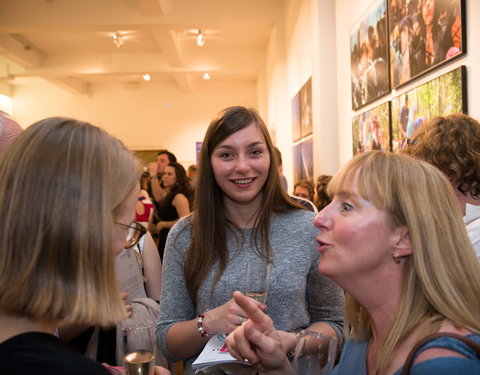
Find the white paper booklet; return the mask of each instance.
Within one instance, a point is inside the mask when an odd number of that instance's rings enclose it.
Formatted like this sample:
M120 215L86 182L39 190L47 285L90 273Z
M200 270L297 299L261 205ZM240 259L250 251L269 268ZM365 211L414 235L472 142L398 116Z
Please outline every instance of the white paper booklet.
M210 372L214 368L222 367L228 373L229 373L228 369L232 363L237 366L240 365L245 368L246 372L251 373L253 369L248 362L239 361L229 354L227 349L224 343L226 336L225 334L216 334L211 338L195 361L193 362L192 367L195 371L197 373L202 371L206 373ZM224 368L220 365L225 365L225 368ZM238 374L238 371L234 372Z

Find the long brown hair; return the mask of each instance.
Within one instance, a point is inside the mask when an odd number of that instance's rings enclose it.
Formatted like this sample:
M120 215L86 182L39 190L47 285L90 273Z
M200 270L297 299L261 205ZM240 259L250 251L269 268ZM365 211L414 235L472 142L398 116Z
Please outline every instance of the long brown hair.
M283 212L299 207L289 199L282 189L278 172L279 161L274 151L274 146L269 135L266 125L255 110L239 106L225 108L211 122L205 136L199 158L199 171L195 194L194 209L192 217L193 237L192 242L188 250L184 269L187 289L191 298L195 303L198 290L213 265L218 262L218 266L214 283L216 283L226 268L228 259L227 240L227 230L234 229L231 223L227 219L224 211L223 192L217 184L215 180L211 163L211 155L215 148L224 140L233 134L245 128L253 123L257 126L263 135L271 160L267 178L262 190L263 196L255 220L252 240L259 255L270 262L271 257L271 248L269 240L269 225L273 212Z

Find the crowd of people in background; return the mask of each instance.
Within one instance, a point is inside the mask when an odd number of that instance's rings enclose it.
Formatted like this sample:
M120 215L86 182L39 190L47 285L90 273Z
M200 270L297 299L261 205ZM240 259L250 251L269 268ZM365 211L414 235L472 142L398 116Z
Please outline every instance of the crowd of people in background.
M400 374L410 354L414 356L412 374L480 373L480 217L464 224L467 205L480 205L480 123L467 115L454 114L425 121L413 132L406 147L399 153L372 151L355 156L333 176L322 173L316 180L297 181L289 194L279 149L274 146L266 125L255 110L235 105L220 111L207 128L197 164L185 168L173 153L164 148L143 172L138 161L122 142L95 126L79 120L57 117L42 120L23 130L12 118L0 112L0 238L0 363L8 374L122 374L123 355L121 346L124 324L149 324L155 328L156 341L154 374L195 373L192 364L212 337L223 337L231 355L263 374L294 374L291 361L299 332L307 330L333 337L341 353L334 375ZM270 268L270 289L264 302L243 295L246 266L251 263L267 263ZM213 374L238 373L220 365ZM172 364L183 362L182 371Z

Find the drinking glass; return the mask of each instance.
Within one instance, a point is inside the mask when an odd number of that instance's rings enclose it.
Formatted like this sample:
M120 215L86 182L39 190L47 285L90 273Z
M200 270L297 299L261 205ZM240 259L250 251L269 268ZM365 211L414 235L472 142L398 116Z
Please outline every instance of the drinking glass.
M330 375L334 366L337 344L337 340L333 337L316 332L310 331L303 331L300 332L294 354L293 365L296 375L310 375L315 374Z
M252 262L247 265L246 274L246 286L245 295L246 295L264 304L267 298L269 285L269 280L270 264L263 262Z
M123 327L123 344L124 364L127 375L154 375L154 351L153 326L149 324L140 324Z

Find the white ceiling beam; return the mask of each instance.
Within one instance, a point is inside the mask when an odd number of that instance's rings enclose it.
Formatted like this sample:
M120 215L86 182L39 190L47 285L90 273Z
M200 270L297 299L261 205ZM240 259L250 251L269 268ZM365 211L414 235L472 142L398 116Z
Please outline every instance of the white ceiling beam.
M158 15L163 16L168 14L172 8L173 4L171 0L136 0L142 13L145 15L153 16Z
M88 85L80 80L76 78L70 78L48 77L40 77L47 81L68 92L75 95L82 94L88 94Z
M152 32L168 63L174 66L183 66L183 58L180 49L180 45L179 40L176 34L173 30L166 30L157 28L153 28Z
M189 92L193 92L193 87L191 77L191 75L187 73L175 73L174 76L175 79L177 84L182 91Z
M0 47L4 49L6 53L1 54L6 58L19 65L26 68L31 68L40 67L46 56L43 52L20 37L15 35L0 34Z

